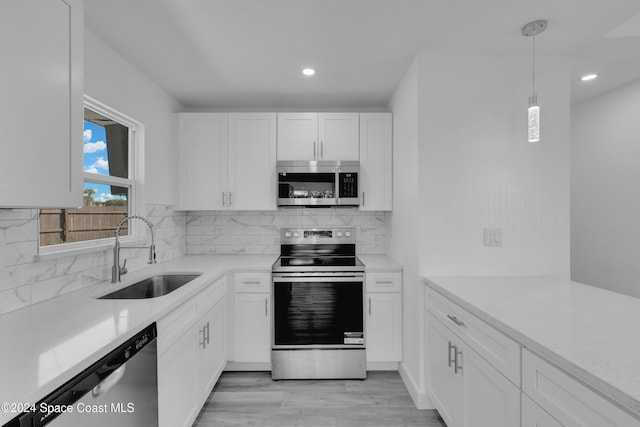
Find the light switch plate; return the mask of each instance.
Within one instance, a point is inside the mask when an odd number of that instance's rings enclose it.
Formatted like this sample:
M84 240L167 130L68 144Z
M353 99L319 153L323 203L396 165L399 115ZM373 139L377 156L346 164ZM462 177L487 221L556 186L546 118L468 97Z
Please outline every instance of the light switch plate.
M484 246L502 247L502 230L498 228L483 228L484 236Z

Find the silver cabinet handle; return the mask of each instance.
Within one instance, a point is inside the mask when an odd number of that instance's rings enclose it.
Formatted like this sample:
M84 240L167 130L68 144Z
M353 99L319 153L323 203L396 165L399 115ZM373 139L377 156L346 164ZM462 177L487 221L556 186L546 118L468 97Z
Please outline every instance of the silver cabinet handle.
M371 298L369 298L368 303L368 312L370 316L371 314Z
M462 364L462 351L458 351L456 347L455 352L454 371L455 375L456 374L463 369ZM458 365L458 361L460 360L460 365Z
M232 193L233 192L229 191L228 202L229 200L229 206L233 205L232 204Z
M460 327L464 327L465 326L464 322L463 322L456 317L457 316L447 315L448 318L458 326Z
M314 160L318 159L317 158L317 152L316 141L313 141L313 146Z
M206 326L203 326L200 330L200 331L202 334L202 340L200 343L203 349L206 348Z
M250 280L246 280L242 282L242 283L246 285L260 285L262 282L258 280L254 280L248 281Z
M320 141L320 160L324 159L323 158L323 141Z
M365 193L363 190L362 195L362 206L365 206Z
M207 321L206 328L206 343L209 344L210 344L210 323L211 322Z
M265 298L265 316L268 316L268 300L269 299Z
M222 195L222 206L225 206L225 193L223 190Z
M455 355L456 347L453 345L452 344L450 340L448 343L448 367L451 367L454 362L454 361L451 356L451 350L453 349Z

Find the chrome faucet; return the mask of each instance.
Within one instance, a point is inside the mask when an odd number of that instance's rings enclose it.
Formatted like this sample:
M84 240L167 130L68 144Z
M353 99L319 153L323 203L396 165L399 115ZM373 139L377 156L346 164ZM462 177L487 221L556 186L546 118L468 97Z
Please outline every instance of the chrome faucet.
M113 255L112 278L111 283L116 283L121 281L121 276L127 273L126 264L126 258L122 266L119 265L120 249L149 249L149 258L147 262L149 264L156 264L156 257L153 224L143 217L136 215L131 215L122 219L118 225L115 234L115 242ZM120 247L119 235L122 225L127 221L132 219L139 219L145 222L148 226L151 232L151 242L150 246L128 246Z

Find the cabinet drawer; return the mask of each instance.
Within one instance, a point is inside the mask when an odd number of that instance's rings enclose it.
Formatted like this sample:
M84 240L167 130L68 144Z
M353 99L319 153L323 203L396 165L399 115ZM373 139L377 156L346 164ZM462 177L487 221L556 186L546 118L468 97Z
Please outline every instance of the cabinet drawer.
M449 328L506 377L516 386L520 386L520 345L494 328L443 296L427 287L425 304L426 309Z
M522 356L522 388L525 393L565 427L640 427L640 421L578 381L527 349L523 349Z
M271 275L268 273L247 272L245 273L235 273L234 280L235 292L242 293L270 292Z
M402 292L402 272L376 272L374 273L366 273L366 292Z
M197 301L198 305L198 313L201 315L211 309L219 300L223 298L226 292L226 282L224 278L220 278L207 286L204 290L195 297Z
M196 298L193 298L187 302L168 314L157 322L158 328L158 351L160 355L185 333L197 319L197 307Z

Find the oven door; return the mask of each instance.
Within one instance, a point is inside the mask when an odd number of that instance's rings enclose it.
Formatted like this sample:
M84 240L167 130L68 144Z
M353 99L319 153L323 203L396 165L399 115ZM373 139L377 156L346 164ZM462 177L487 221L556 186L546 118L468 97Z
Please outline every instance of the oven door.
M347 348L365 348L364 325L364 277L363 273L337 274L324 274L310 275L290 273L273 275L272 349Z

